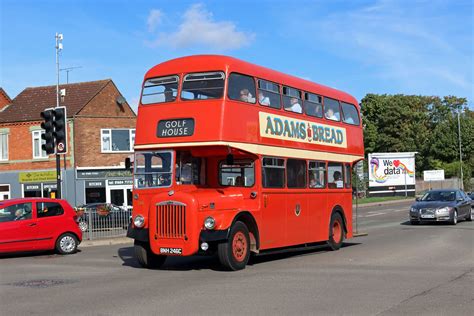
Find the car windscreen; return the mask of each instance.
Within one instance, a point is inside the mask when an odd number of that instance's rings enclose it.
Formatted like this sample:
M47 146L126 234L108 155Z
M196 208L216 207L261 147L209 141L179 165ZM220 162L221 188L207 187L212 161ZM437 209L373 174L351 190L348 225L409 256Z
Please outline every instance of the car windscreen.
M430 191L432 192L428 192L422 197L421 201L455 201L456 197L456 192L454 191Z

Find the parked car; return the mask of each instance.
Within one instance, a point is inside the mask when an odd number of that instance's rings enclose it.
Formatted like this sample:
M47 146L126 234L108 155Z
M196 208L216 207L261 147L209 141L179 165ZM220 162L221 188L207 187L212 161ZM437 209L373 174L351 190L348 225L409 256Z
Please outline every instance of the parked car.
M422 198L417 198L415 203L412 206L409 213L411 224L415 225L423 222L446 221L454 225L456 225L459 219L464 219L472 222L473 216L471 204L471 200L462 190L450 189L445 189L443 190L432 190L425 193Z
M83 231L98 229L119 228L127 229L130 222L131 215L132 213L130 209L109 203L90 203L92 204L87 204L76 207L76 211L79 218L79 228Z
M82 241L82 233L78 225L78 218L73 208L65 200L41 198L23 198L0 201L0 253L20 252L46 250L55 250L62 254L71 254L76 252L78 244Z

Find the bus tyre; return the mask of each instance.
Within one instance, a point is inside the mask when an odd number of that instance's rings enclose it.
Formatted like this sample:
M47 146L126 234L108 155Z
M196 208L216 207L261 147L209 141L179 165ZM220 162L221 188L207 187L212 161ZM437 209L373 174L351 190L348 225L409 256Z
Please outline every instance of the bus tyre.
M244 269L249 259L250 255L250 243L249 232L247 227L243 222L237 221L232 227L230 231L228 240L226 242L218 244L218 255L220 263L227 269L233 271Z
M160 268L164 263L166 259L166 256L157 255L152 252L148 243L143 242L135 240L134 243L134 250L135 256L140 265L145 268L152 269Z
M343 221L341 215L337 212L333 212L330 223L329 232L329 237L328 244L332 250L338 250L342 245L344 238L344 226Z

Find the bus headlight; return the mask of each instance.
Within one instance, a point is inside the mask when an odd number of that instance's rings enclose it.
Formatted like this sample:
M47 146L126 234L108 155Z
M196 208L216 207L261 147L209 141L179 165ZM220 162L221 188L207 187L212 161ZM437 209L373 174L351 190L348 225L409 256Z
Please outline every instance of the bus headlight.
M145 218L141 215L136 215L133 221L133 222L136 227L141 228L144 226L145 222Z
M215 219L212 217L207 217L204 222L204 224L205 228L209 230L213 230L215 227Z

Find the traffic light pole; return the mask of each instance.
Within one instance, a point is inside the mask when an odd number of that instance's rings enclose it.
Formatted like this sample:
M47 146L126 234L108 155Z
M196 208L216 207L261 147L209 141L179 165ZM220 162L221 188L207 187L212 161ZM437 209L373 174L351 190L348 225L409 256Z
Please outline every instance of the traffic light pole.
M56 198L61 199L61 178L60 161L60 155L58 154L56 154L56 165L57 183L57 191Z
M59 53L62 49L62 43L63 35L61 34L56 33L56 58L57 82L56 93L57 101L56 108L60 107L59 100L59 70L60 72L59 63ZM57 187L57 199L61 199L62 195L61 186L61 179L60 160L60 156L57 152L57 149L55 150L56 154L56 165Z

